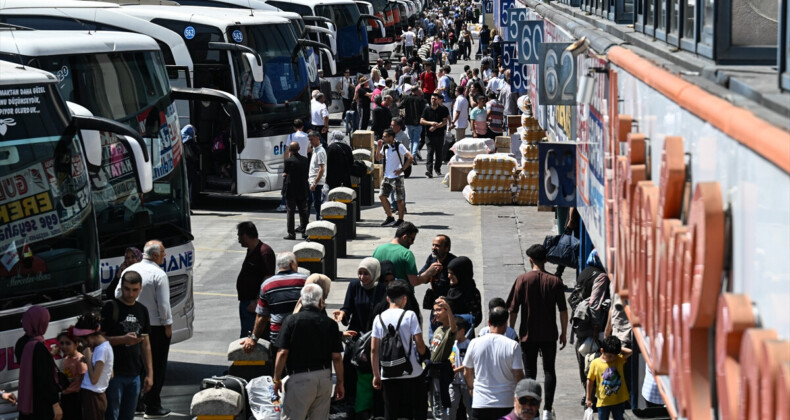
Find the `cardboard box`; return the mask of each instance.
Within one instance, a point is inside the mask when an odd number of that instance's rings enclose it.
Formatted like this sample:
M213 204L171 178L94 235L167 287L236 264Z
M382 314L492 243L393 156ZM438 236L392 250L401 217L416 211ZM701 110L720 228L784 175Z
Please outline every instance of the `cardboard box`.
M449 181L450 191L462 191L467 184L467 176L473 168L473 163L456 163L449 167L450 172Z
M357 149L361 148L373 151L375 146L375 139L374 132L369 130L358 130L351 134L351 143L352 149Z
M383 165L381 164L374 164L373 173L372 171L373 177L373 185L375 189L379 188L381 184L383 173Z
M500 153L511 154L511 151L509 147L499 147L496 149L496 153Z
M517 115L508 115L507 118L507 124L509 128L516 128L522 126L522 122L520 113Z
M510 136L497 136L495 139L495 145L497 149L503 148L504 149L508 149L508 154L511 147L511 140Z

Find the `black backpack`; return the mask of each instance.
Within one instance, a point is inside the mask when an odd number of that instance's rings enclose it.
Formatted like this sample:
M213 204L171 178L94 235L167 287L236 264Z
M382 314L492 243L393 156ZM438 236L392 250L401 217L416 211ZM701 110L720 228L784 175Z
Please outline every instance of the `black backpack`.
M358 368L358 370L364 373L371 373L372 369L371 368L370 356L371 352L371 346L372 330L361 335L353 342L352 347L351 363Z
M408 351L404 350L404 345L399 333L401 322L407 310L403 310L396 327L391 326L393 325L386 326L383 322L381 315L379 315L379 320L386 333L381 342L380 362L383 372L383 376L390 378L394 378L404 376L412 373L412 367L410 359L411 345L408 345Z

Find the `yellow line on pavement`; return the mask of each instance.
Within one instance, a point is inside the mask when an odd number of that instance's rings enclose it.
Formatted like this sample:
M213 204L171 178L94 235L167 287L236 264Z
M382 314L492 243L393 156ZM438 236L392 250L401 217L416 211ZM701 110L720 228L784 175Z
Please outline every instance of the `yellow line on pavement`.
M194 291L196 292L192 292L196 295L214 296L225 297L237 297L237 295L235 294L222 293L206 292L200 292Z
M196 350L192 350L174 349L172 348L168 351L172 352L188 354L195 354L202 355L219 356L226 357L227 353L212 352L206 351Z

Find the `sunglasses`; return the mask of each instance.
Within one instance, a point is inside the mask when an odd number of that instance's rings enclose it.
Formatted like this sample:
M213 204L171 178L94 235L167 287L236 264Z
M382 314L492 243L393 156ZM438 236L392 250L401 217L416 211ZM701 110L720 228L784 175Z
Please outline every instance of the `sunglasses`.
M519 404L523 405L538 406L540 403L540 401L530 397L523 397L518 399Z

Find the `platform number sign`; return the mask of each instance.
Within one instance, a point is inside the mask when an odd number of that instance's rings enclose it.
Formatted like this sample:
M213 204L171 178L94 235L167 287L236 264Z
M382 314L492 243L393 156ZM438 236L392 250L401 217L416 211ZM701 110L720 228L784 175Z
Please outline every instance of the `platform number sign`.
M489 14L493 14L494 10L494 0L484 0L484 13Z
M576 105L575 99L577 87L577 76L576 59L572 52L564 50L572 43L542 43L539 47L538 83L539 103L543 105Z
M497 25L503 32L508 27L509 17L508 11L516 5L514 0L498 0L499 7L498 14L499 22L498 20Z
M503 67L511 69L511 74L514 65L517 61L516 53L516 47L515 42L503 42L503 48L502 61ZM512 73L511 75L511 83L512 81Z
M518 54L516 44L515 42L504 43L503 54L503 65L510 69L511 74L510 83L512 92L518 94L524 94L528 89L528 83L529 85L528 74L530 65L519 63L517 59Z
M515 8L507 10L508 19L507 26L502 29L504 29L505 39L507 41L517 41L519 33L518 31L517 22L520 21L527 20L527 14L528 10L525 8Z
M544 24L543 20L531 20L523 21L517 21L517 38L519 55L518 59L520 64L540 64L538 53L540 45L543 43L544 31Z

